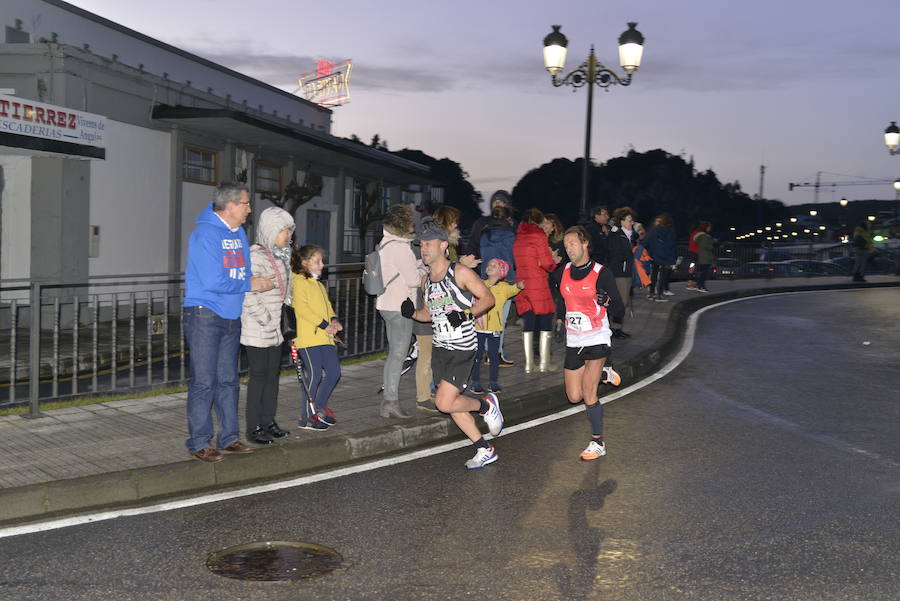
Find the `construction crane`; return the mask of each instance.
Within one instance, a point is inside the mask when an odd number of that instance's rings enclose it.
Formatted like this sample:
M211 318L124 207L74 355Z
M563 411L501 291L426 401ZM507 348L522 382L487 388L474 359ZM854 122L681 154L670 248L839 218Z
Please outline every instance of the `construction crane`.
M893 184L898 180L892 179L879 179L831 182L821 182L821 176L823 172L817 172L816 182L812 183L808 182L800 183L789 183L789 191L793 191L794 188L809 187L814 188L814 202L818 203L819 190L824 187L834 188L847 186L868 185L878 185Z

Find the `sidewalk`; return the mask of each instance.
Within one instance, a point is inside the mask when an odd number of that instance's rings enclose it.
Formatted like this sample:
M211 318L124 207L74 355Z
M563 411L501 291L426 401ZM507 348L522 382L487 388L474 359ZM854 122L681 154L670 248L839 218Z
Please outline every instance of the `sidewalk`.
M448 416L415 410L415 377L412 370L401 379L401 404L415 416L410 420L384 419L378 415L383 359L343 366L343 376L329 404L340 423L322 433L295 429L299 402L299 386L294 376L281 379L277 422L292 434L249 455L232 455L214 465L190 459L186 447L185 393L116 401L50 411L42 418L0 417L0 523L81 511L111 504L134 504L148 499L187 494L302 473L440 441L462 438ZM657 370L679 346L685 318L698 308L727 298L801 289L854 287L846 277L709 281L709 294L687 291L683 282L672 283L671 303L653 303L636 290L633 317L626 319L625 330L633 336L625 341L614 340L613 360L625 386ZM564 349L555 347L553 372L525 374L522 367L521 332L516 326L507 331L507 353L517 364L500 370L501 403L508 425L568 405L562 390L561 363ZM864 286L900 286L900 277L872 275ZM239 413L243 435L243 401L247 386L242 386Z

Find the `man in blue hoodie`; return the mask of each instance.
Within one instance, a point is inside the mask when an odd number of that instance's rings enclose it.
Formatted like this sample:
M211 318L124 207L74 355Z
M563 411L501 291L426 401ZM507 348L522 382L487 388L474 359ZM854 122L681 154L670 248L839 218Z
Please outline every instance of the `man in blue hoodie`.
M212 463L223 459L222 453L249 453L252 449L239 441L238 404L239 387L238 359L241 324L240 316L245 292L266 291L275 287L271 278L251 275L248 244L243 225L251 211L248 188L241 184L223 183L216 188L213 202L199 214L188 244L188 262L185 274L184 329L190 353L190 381L187 400L187 415L189 435L186 445L192 456L201 461ZM211 413L214 407L219 425L219 433L216 447L212 446L213 429Z

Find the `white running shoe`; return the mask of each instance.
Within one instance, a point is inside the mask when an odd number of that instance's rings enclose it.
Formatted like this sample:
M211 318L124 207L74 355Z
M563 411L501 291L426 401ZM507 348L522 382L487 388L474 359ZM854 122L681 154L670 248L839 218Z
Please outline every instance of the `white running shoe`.
M593 439L586 448L580 455L580 459L584 461L590 461L595 460L605 455L606 453L605 443L599 443Z
M619 374L610 366L604 366L602 370L602 379L601 383L611 384L613 386L619 386L621 382L621 378Z
M500 408L499 400L496 394L492 393L487 393L483 398L489 405L489 409L483 414L484 422L488 425L489 431L493 436L498 436L504 427L504 420Z
M465 463L465 467L468 469L479 469L491 463L495 462L498 458L493 446L489 446L488 448L478 448L474 457Z
M675 293L669 290L666 290L662 293L667 296L671 296L675 294Z

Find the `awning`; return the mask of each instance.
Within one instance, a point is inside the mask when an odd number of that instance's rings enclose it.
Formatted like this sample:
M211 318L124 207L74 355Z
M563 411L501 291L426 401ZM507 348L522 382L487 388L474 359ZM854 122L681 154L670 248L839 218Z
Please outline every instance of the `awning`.
M301 163L310 161L317 169L337 172L337 168L343 168L354 174L373 179L383 179L386 183L396 185L417 184L444 185L439 181L433 178L429 167L359 144L301 126L292 127L263 119L238 110L199 108L176 105L157 105L152 112L153 119L179 125L220 138L224 138L251 149L255 146L293 156Z

